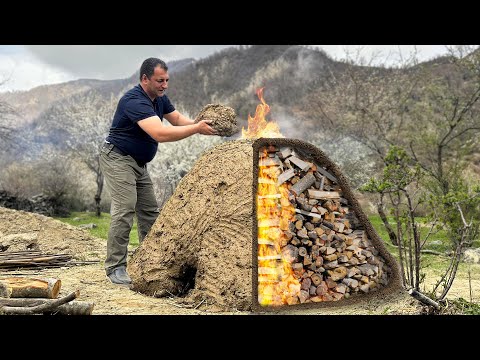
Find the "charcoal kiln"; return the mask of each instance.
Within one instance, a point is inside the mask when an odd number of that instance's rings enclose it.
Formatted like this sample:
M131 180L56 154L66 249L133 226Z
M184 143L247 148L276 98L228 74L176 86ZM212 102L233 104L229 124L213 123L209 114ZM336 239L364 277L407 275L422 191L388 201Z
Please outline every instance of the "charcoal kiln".
M387 250L356 199L350 186L338 167L318 148L301 140L282 138L260 138L253 140L238 140L225 142L205 152L179 184L175 192L165 205L150 232L131 257L127 268L133 281L133 290L155 297L173 296L177 299L192 306L208 305L219 311L280 311L301 307L316 307L344 305L386 295L401 288L400 273L397 262Z

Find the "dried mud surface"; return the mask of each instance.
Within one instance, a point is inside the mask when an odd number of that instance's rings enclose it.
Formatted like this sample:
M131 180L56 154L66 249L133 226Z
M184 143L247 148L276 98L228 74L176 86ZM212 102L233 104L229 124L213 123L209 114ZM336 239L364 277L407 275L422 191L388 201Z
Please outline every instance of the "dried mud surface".
M0 276L12 276L53 277L62 280L62 286L59 296L63 296L76 290L81 291L78 300L91 302L95 304L93 315L207 315L211 314L226 315L249 315L255 313L248 311L240 311L220 312L206 302L186 305L182 298L172 297L154 298L110 283L105 276L103 265L106 247L105 240L93 237L87 231L41 215L8 209L0 207L0 245L9 247L6 251L26 250L27 245L35 243L38 249L46 253L69 253L78 261L99 261L88 265L65 266L60 268L20 269L13 271L0 270ZM264 314L309 315L345 315L420 314L423 308L404 291L398 291L387 296L374 299L367 302L329 308L315 309L283 308L276 312L269 311Z

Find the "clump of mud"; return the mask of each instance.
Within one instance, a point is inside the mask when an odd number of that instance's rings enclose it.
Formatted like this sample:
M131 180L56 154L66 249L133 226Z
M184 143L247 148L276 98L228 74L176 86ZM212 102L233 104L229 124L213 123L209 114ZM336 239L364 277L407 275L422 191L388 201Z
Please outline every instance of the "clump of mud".
M218 104L208 104L202 109L195 119L195 124L202 120L211 120L212 122L210 125L217 131L219 136L224 136L228 137L233 135L239 131L239 128L236 121L236 116L235 112L233 108Z

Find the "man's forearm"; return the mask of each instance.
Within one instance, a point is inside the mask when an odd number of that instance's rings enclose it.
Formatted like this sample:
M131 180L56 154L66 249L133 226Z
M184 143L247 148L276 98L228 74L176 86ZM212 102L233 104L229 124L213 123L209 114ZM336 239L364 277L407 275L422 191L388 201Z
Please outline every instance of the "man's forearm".
M160 142L170 142L180 140L192 135L198 133L198 125L192 123L182 126L163 126L159 128L155 133L150 135L157 141Z
M177 121L177 124L175 125L180 126L191 125L195 123L195 121L183 115L180 115Z

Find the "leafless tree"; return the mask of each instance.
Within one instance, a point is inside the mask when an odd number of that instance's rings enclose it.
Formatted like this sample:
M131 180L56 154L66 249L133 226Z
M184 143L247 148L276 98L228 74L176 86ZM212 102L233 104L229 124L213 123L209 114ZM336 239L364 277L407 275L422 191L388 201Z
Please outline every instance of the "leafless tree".
M14 117L18 114L13 107L8 102L0 100L0 148L4 146L8 143L11 138L11 133L13 130ZM1 81L0 84L0 89L5 82L5 81Z
M64 145L95 174L97 191L94 196L97 217L101 215L101 209L100 205L104 182L99 163L100 147L108 132L114 113L118 99L114 93L107 97L94 90L82 95L81 101L71 101L65 102L56 107L54 112L50 114L47 120L59 128L65 130L68 136L65 140Z

